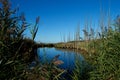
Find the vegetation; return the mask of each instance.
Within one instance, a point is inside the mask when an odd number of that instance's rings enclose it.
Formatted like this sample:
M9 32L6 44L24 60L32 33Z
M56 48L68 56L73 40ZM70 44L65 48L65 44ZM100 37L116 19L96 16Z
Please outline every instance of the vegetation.
M113 28L112 27L108 28L106 34L104 33L105 34L100 34L104 36L100 39L99 43L100 42L99 46L97 42L96 44L95 47L96 45L95 50L97 51L96 55L91 55L94 57L94 61L93 65L95 69L94 70L90 72L91 78L91 79L95 79L110 80L119 80L120 78L120 68L119 70L120 62L119 64L120 60L119 58L120 54L120 43L119 45L120 41L119 43L120 39L120 35L119 31L120 25L119 26L120 22L120 17L118 16L115 22L115 24Z
M79 73L77 72L81 71L81 67L79 67L81 63L76 63L76 67L77 66L73 72L75 74L71 76L73 77L71 78L75 78L77 80L81 79L82 78L81 77L85 79L83 79L81 80L87 79L85 78L84 78L85 73L86 74L90 74L87 76L89 76L88 80L119 80L120 78L120 65L119 61L120 63L120 57L119 59L120 53L120 43L119 45L120 41L120 31L119 33L120 25L120 16L117 16L116 21L115 19L114 25L110 26L109 23L108 24L109 26L107 27L106 28L103 24L101 27L101 34L99 31L98 35L99 33L99 38L93 38L95 39L88 38L90 39L92 39L87 42L88 47L86 47L87 50L89 55L87 55L87 60L88 60L87 62L91 64L91 69L89 66L88 69L90 68L90 70L86 71L83 75ZM84 29L84 33L88 33L89 36L89 32L85 30ZM85 40L84 42L86 42Z
M105 26L103 21L104 21L103 15L102 14L100 21L100 26L97 27L100 28L100 32L95 31L91 26L86 23L85 28L83 31L84 33L84 40L81 41L77 39L73 40L75 41L70 41L66 43L59 43L55 45L55 46L59 48L70 49L75 49L80 50L84 49L85 50L83 53L83 54L87 60L87 61L90 65L89 67L87 66L82 75L81 72L82 71L83 71L81 67L81 62L76 59L75 68L73 71L73 75L72 73L71 78L74 80L80 80L78 79L87 80L119 80L120 78L120 68L119 70L120 64L120 57L119 59L120 53L120 20L120 16L117 16L113 24L111 21L109 15L108 17L107 26ZM79 35L75 35L75 37L79 37ZM87 51L87 54L84 53L86 53L85 51ZM77 33L79 32L78 30ZM84 67L83 65L82 67Z
M30 66L31 62L35 60L35 57L37 53L35 53L36 48L36 44L34 41L36 34L38 30L38 26L37 25L39 21L39 16L37 19L36 17L36 22L34 27L30 30L32 35L32 39L30 39L24 38L23 32L24 34L24 32L27 28L29 26L25 19L24 13L19 16L14 15L16 14L17 9L13 10L12 11L10 5L9 0L0 0L0 6L1 4L0 11L0 79L5 80L34 80L38 79L45 80L51 79L49 80L57 79L61 75L63 71L59 69L52 64L52 62L49 64L40 64L36 66L33 67L35 68L30 69Z
M16 14L17 9L13 10L11 10L9 2L9 0L0 0L0 6L1 4L0 11L0 79L5 80L16 80L20 79L31 80L37 79L46 80L57 80L61 79L61 75L67 71L65 70L60 69L53 63L58 63L56 61L52 61L49 63L45 63L43 64L39 62L35 61L35 65L33 68L30 68L31 63L34 63L33 61L35 60L37 47L36 46L36 45L41 47L41 45L36 44L34 41L36 35L38 30L38 27L39 17L36 18L36 22L34 26L30 30L32 38L30 39L25 38L23 34L24 32L27 28L29 26L25 19L24 13L19 16L14 15ZM68 41L70 42L65 43L51 44L41 44L44 46L54 46L58 48L68 48L73 49L84 50L83 54L86 52L85 56L87 56L87 64L84 64L84 61L80 62L78 58L76 57L75 67L71 75L70 76L72 80L80 80L78 79L87 80L119 80L120 78L120 57L119 59L120 53L120 16L118 16L115 20L113 25L111 25L110 19L108 16L108 23L107 27L105 26L104 25L103 18L101 19L100 24L101 32L96 32L95 34L95 30L90 26L90 29L88 29L88 23L86 23L85 28L83 31L84 33L84 40L80 41L80 30L79 25L75 34L74 41L70 41L70 33L69 32Z
M1 0L0 3L2 6L2 8L0 8L0 78L3 79L24 79L26 78L25 73L26 75L26 70L25 72L26 66L28 64L24 63L30 59L26 56L27 57L22 56L28 53L25 53L29 51L25 50L26 52L24 53L20 53L23 52L22 48L24 49L26 49L22 47L24 44L23 37L22 33L23 33L27 26L27 24L26 23L23 15L18 17L14 16L14 15L16 11L16 9L14 10L10 10L10 5L8 1L9 0ZM21 24L18 24L18 22L21 22Z

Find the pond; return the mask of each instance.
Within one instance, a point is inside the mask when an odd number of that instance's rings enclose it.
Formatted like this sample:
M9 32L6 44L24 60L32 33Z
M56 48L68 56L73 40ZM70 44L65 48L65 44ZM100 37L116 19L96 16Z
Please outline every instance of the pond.
M74 66L75 68L75 62L77 57L77 60L81 61L80 62L84 61L84 57L79 53L72 51L67 50L63 49L65 50L53 48L44 47L46 48L38 48L38 50L37 51L39 60L43 62L48 62L52 61L55 56L58 55L59 55L58 60L64 61L62 62L64 63L60 65L57 67L68 70L73 70Z

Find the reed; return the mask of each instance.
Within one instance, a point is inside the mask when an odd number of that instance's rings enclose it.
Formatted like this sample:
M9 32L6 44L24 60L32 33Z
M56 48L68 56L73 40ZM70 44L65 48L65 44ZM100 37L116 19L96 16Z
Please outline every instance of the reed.
M119 74L120 75L119 71L120 71L118 67L119 65L120 67L120 63L118 63L120 60L118 57L120 55L119 48L120 50L119 43L119 39L120 41L119 35L120 35L119 31L115 31L115 27L117 26L112 27L114 28L110 28L109 26L108 31L108 32L104 34L101 35L103 35L107 34L107 36L101 37L100 42L99 40L100 44L99 45L95 45L98 47L94 49L97 50L97 55L92 55L97 58L95 58L93 63L95 68L91 73L90 71L91 79L98 79L107 80L105 79L112 80L119 80L120 78ZM119 20L119 16L118 18L117 16L116 21ZM117 25L115 21L114 23L118 26L119 26L118 23Z
M36 22L34 26L35 27L31 27L31 31L32 39L25 38L23 34L26 29L30 26L26 21L24 14L19 15L21 16L16 16L16 10L18 9L12 10L11 9L10 5L9 0L0 0L0 6L1 4L0 11L0 79L5 80L34 80L38 79L42 80L49 79L54 80L58 79L59 76L63 73L64 73L63 71L59 69L54 65L52 63L48 64L41 64L34 66L33 70L32 68L31 70L29 66L34 59L35 61L35 57L37 53L35 53L36 45L35 47L36 43L34 41L35 38L38 30L38 27L39 17L36 18Z
M89 55L90 53L90 57L87 53L86 57L87 55L87 62L90 63L90 66L87 67L88 71L84 71L86 72L82 74L81 73L82 70L80 66L81 64L82 63L77 61L75 64L76 67L75 68L73 71L73 74L71 75L73 80L77 80L82 79L82 80L87 79L84 77L87 73L87 75L86 77L88 76L87 80L119 80L120 78L120 70L119 68L120 64L119 62L120 60L118 56L120 56L120 50L119 52L120 48L119 44L120 39L120 35L119 31L120 27L120 18L118 15L117 17L114 21L113 26L112 24L110 16L110 14L108 14L107 21L108 19L107 28L104 22L107 22L103 20L105 20L104 14L102 13L101 13L102 15L101 16L99 28L102 30L99 32L94 32L93 28L91 26L90 33L89 30L84 29L83 31L84 31L85 36L89 37L90 40L89 40L87 44L84 42L83 42L84 44L80 46L80 47L88 44L88 48L86 47L88 50ZM88 36L91 35L91 37ZM98 35L93 35L96 34Z

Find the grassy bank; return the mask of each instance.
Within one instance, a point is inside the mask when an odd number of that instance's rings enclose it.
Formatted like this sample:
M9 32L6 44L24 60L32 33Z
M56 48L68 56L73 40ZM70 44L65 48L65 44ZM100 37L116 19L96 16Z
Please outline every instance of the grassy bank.
M88 41L72 41L70 42L63 43L65 42L61 43L59 43L55 44L56 49L57 48L70 49L83 50L87 50L88 46L87 44L91 43Z

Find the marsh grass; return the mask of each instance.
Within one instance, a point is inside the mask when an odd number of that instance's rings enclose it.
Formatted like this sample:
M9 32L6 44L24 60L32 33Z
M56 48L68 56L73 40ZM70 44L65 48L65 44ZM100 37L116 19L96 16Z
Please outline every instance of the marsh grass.
M100 43L101 43L97 49L98 53L96 56L94 54L93 56L96 57L95 61L97 62L94 62L94 66L96 67L94 71L91 72L91 79L98 79L107 80L105 79L112 80L119 80L120 78L119 74L120 75L119 71L120 71L118 67L119 65L120 67L120 63L118 63L120 60L118 56L120 56L119 48L120 50L119 43L120 40L119 35L120 35L119 32L111 31L110 30L110 34L109 37L105 38L102 39Z
M16 9L12 11L10 5L9 0L0 0L0 6L1 4L0 11L0 79L5 80L34 80L38 79L43 80L58 80L59 76L65 71L59 69L54 65L52 63L46 64L41 64L34 66L34 68L33 69L29 69L29 66L34 59L35 61L35 57L37 53L34 53L37 47L36 48L36 44L34 41L36 35L38 30L38 27L39 17L36 18L36 21L35 26L32 27L30 31L31 31L32 39L24 38L23 32L24 34L24 32L27 28L29 26L26 21L25 18L24 14L20 15L21 16L16 16Z
M81 68L81 61L80 63L77 59L75 65L76 66L74 70L73 71L73 75L72 73L71 77L73 80L77 80L82 79L82 80L86 79L91 80L119 80L120 78L120 68L119 70L120 64L120 57L119 59L120 53L120 20L120 16L116 16L118 17L113 21L115 22L111 22L110 16L108 16L107 26L106 24L105 26L104 18L102 14L100 21L100 25L98 26L99 32L96 29L96 33L95 30L91 27L90 26L87 30L85 29L83 30L85 37L86 40L80 41L81 40L76 40L65 43L61 43L54 45L59 48L72 49L83 49L87 51L87 55L86 53L81 53L84 55L87 62L88 64L89 62L90 66L87 66L86 69L82 75L81 73L82 69ZM80 36L76 35L74 36L78 37ZM88 23L87 26L89 26Z
M36 20L35 26L31 28L30 32L31 30L32 39L25 39L23 35L24 31L27 29L28 25L26 22L25 17L23 14L19 16L15 16L16 10L11 10L9 2L9 0L0 0L0 6L1 4L0 11L0 79L5 80L33 80L37 79L46 80L58 80L60 79L62 74L66 72L65 70L62 70L55 66L52 61L50 63L40 64L36 65L33 69L29 69L29 65L33 60L35 56L34 52L35 48L35 44L34 40L38 30L38 28L39 16ZM80 62L80 60L76 58L75 65L75 67L72 73L71 78L74 80L119 80L120 78L120 57L119 59L120 53L120 16L118 16L115 20L114 25L111 25L110 19L108 16L108 25L106 28L104 24L104 19L102 15L102 18L100 22L100 26L101 32L96 32L97 35L94 35L94 31L91 26L89 31L88 27L88 23L86 23L85 28L83 31L85 36L85 40L78 45L77 45L80 35L79 36L79 31L80 30L76 31L75 40L72 45L70 44L65 45L64 43L55 46L60 47L67 47L71 46L74 48L82 48L86 50L90 56L88 56L88 60L86 60L89 65L88 64L84 64L84 62ZM98 36L100 37L95 37Z
M88 65L85 61L81 61L79 57L77 56L75 60L75 66L72 72L71 77L72 80L85 80L89 79L89 76L87 72L91 71L90 70L90 65Z
M100 22L100 26L99 26L101 30L101 32L97 32L95 33L96 35L91 34L94 30L91 30L91 33L89 31L85 30L84 31L85 36L89 37L90 40L86 43L84 40L83 44L82 42L80 46L82 49L82 47L86 48L86 49L88 52L87 57L87 61L90 65L85 68L89 69L91 70L86 70L85 73L81 74L82 68L81 70L82 66L81 68L81 62L77 61L76 62L75 66L76 66L74 70L73 69L73 74L71 75L73 80L81 80L79 79L84 80L119 80L120 78L120 65L119 61L120 63L120 57L119 59L120 53L120 43L119 45L120 41L120 31L119 33L120 25L120 18L118 15L114 22L113 24L114 24L113 26L111 21L109 17L108 18L108 23L107 28L105 25L103 21L104 21L103 18L104 20L103 16ZM91 35L92 37L91 37L87 35ZM91 65L91 68L90 67ZM86 78L87 77L89 78Z

